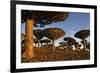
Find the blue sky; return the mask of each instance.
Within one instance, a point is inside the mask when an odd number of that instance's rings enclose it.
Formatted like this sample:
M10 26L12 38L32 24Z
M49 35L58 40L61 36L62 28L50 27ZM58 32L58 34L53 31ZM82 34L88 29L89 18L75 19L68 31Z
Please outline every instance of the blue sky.
M84 13L80 12L82 13L76 12L70 12L69 15L68 19L67 19L64 21L59 22L50 24L51 25L46 25L45 27L39 28L41 27L37 27L34 29L39 29L52 28L56 27L59 28L63 29L66 33L66 35L64 37L73 37L78 41L80 41L80 40L74 37L74 35L75 33L81 30L88 29L90 29L90 14L88 13ZM25 33L25 24L24 22L21 26L22 33ZM55 41L55 45L58 45L59 43L59 42L63 41L63 37L62 38L59 38L59 39Z

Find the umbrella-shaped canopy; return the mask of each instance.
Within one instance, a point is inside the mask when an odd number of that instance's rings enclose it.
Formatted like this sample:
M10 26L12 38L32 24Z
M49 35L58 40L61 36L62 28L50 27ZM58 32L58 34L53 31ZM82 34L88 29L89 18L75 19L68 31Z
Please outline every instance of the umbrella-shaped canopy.
M41 40L44 36L43 33L41 29L37 29L33 30L33 33L37 40Z
M65 34L64 30L63 30L59 28L46 28L45 30L44 28L43 34L44 32L44 36L46 36L48 38L52 40L55 40L59 38L64 36Z
M22 10L21 14L22 16L21 15L22 22L26 21L27 18L32 19L34 18L35 19L35 23L38 24L45 25L50 24L54 22L62 21L68 18L68 14L70 13L66 12L56 12L52 11L54 12L48 11L41 11L27 10Z
M77 32L74 36L81 39L85 39L90 35L90 31L88 30L79 30L81 31Z
M70 37L65 37L64 40L65 41L70 45L72 45L76 43L76 40L74 38Z

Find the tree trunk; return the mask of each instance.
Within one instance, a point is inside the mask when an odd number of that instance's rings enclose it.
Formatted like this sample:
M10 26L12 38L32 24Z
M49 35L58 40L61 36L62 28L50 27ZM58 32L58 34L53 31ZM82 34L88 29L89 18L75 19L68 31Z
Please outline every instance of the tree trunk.
M41 48L43 45L43 43L41 43Z
M84 38L83 41L83 49L86 50L86 43Z
M48 47L48 42L46 42L46 46Z
M34 47L36 47L36 43L34 43Z
M54 51L55 47L55 43L53 39L52 47L53 46L52 48Z
M38 40L38 48L42 47L41 46L40 40Z
M78 50L78 44L75 44L75 50Z
M33 26L35 23L34 19L27 19L26 22L25 34L26 36L25 49L25 53L24 54L25 58L29 61L34 57L35 57L33 45Z

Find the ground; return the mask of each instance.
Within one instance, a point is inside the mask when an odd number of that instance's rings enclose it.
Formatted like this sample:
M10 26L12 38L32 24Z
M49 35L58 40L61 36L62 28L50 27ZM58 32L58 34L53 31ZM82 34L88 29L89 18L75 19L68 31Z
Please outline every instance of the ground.
M67 51L63 49L61 50L62 49L57 49L53 50L49 48L35 48L35 55L37 56L29 61L26 61L22 56L22 61L21 59L22 63L29 62L42 62L55 61L64 61L77 60L86 60L90 59L90 52L88 51L83 50L79 51L74 51L76 50L72 51L74 50L68 51Z

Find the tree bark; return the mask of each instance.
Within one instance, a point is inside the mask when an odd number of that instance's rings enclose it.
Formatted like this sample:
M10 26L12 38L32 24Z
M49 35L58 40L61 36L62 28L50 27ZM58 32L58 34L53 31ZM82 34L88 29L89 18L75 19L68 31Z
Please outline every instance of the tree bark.
M84 38L83 41L83 49L86 50L86 43Z
M42 47L41 46L40 40L38 40L38 48Z
M55 44L54 39L52 45L53 45L52 49L54 50L55 49L55 45L54 42Z
M46 42L46 46L48 47L48 42Z
M33 25L35 24L35 20L33 19L26 19L26 25L25 32L26 36L25 41L26 39L25 46L25 53L24 54L26 59L29 60L30 60L35 57L33 45Z

